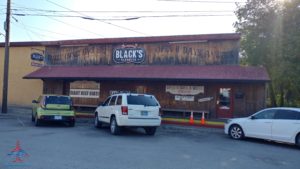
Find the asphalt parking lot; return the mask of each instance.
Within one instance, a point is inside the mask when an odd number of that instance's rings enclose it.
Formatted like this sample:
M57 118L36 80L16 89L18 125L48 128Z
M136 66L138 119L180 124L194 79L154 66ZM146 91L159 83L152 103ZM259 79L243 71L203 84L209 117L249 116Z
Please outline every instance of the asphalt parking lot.
M265 169L269 168L276 169L299 169L300 163L300 150L294 146L259 140L249 139L242 141L238 141L232 140L223 134L223 129L217 129L194 127L188 127L169 125L162 125L158 130L155 136L149 136L145 135L143 130L133 129L125 130L122 135L118 136L111 135L108 128L100 129L94 128L92 123L88 120L80 120L74 128L59 124L49 124L39 127L35 127L30 121L28 115L22 116L0 116L0 169L20 168L33 169L92 169L96 168L111 169L213 169ZM20 159L12 151L17 149L22 150L23 154L19 155Z

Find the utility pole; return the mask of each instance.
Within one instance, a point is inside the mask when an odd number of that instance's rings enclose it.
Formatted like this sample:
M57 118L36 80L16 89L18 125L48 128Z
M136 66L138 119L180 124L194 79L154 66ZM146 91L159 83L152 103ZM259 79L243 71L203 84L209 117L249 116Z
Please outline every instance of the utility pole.
M7 113L7 102L8 86L8 82L9 64L9 52L10 44L9 40L10 28L10 24L11 6L11 0L7 0L7 5L6 20L4 26L5 24L5 49L4 66L3 83L2 101L2 113Z

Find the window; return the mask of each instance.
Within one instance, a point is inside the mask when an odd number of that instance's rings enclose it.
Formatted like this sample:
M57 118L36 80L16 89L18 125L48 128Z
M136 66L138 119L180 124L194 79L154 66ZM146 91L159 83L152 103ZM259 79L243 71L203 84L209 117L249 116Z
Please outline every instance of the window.
M137 95L138 96L134 95L129 95L128 97L127 95L127 100L128 104L135 105L153 106L158 106L158 104L154 97L153 96Z
M276 111L277 110L271 109L267 110L265 110L253 116L255 120L256 119L273 119Z
M111 99L109 104L110 106L115 105L115 103L117 96L113 96Z
M46 96L46 104L64 104L69 105L71 104L71 100L70 97L62 96Z
M230 98L231 93L231 89L229 88L220 88L219 93L219 108L222 109L230 109L231 105Z
M103 106L107 106L111 97L107 98L103 104Z
M295 120L299 119L300 112L295 111L291 110L278 110L275 115L275 119L290 120Z
M116 105L122 105L122 96L120 96L122 95L118 96Z

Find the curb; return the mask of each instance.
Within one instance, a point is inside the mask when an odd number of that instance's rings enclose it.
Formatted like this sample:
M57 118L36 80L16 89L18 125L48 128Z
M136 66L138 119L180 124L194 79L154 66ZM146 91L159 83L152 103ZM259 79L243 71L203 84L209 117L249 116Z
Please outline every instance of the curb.
M223 129L224 127L224 125L222 124L200 124L196 123L192 124L184 122L179 122L168 120L162 120L162 124L170 124L184 126L192 126L197 127L214 128ZM76 113L76 118L81 118L85 119L94 118L94 115L92 114L80 113Z
M162 123L165 124L170 124L184 126L189 126L198 127L211 128L224 129L224 126L222 125L218 125L204 124L205 125L199 124L193 124L180 122L168 121L164 121L163 119Z
M162 119L162 124L183 126L188 127L207 128L211 128L222 129L224 128L224 124L210 124L209 125L210 121L207 121L207 123L203 125L199 123L190 124L189 122L183 121L178 121L167 119ZM6 114L1 114L0 112L0 119L4 119L21 118L29 118L31 115L30 109L24 108L17 108L15 109L10 109L10 111ZM92 118L94 118L94 114L86 113L80 113L76 112L76 114L77 122L82 123L91 123L93 122Z

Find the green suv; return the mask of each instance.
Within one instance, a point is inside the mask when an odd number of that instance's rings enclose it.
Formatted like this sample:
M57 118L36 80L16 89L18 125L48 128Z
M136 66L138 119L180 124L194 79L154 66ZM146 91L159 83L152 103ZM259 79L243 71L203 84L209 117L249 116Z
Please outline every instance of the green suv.
M35 123L36 127L40 125L42 121L54 121L67 122L72 128L75 124L75 113L72 107L72 101L70 96L58 95L42 95L37 99L39 100L33 100L32 103L33 104L32 109L32 121Z

